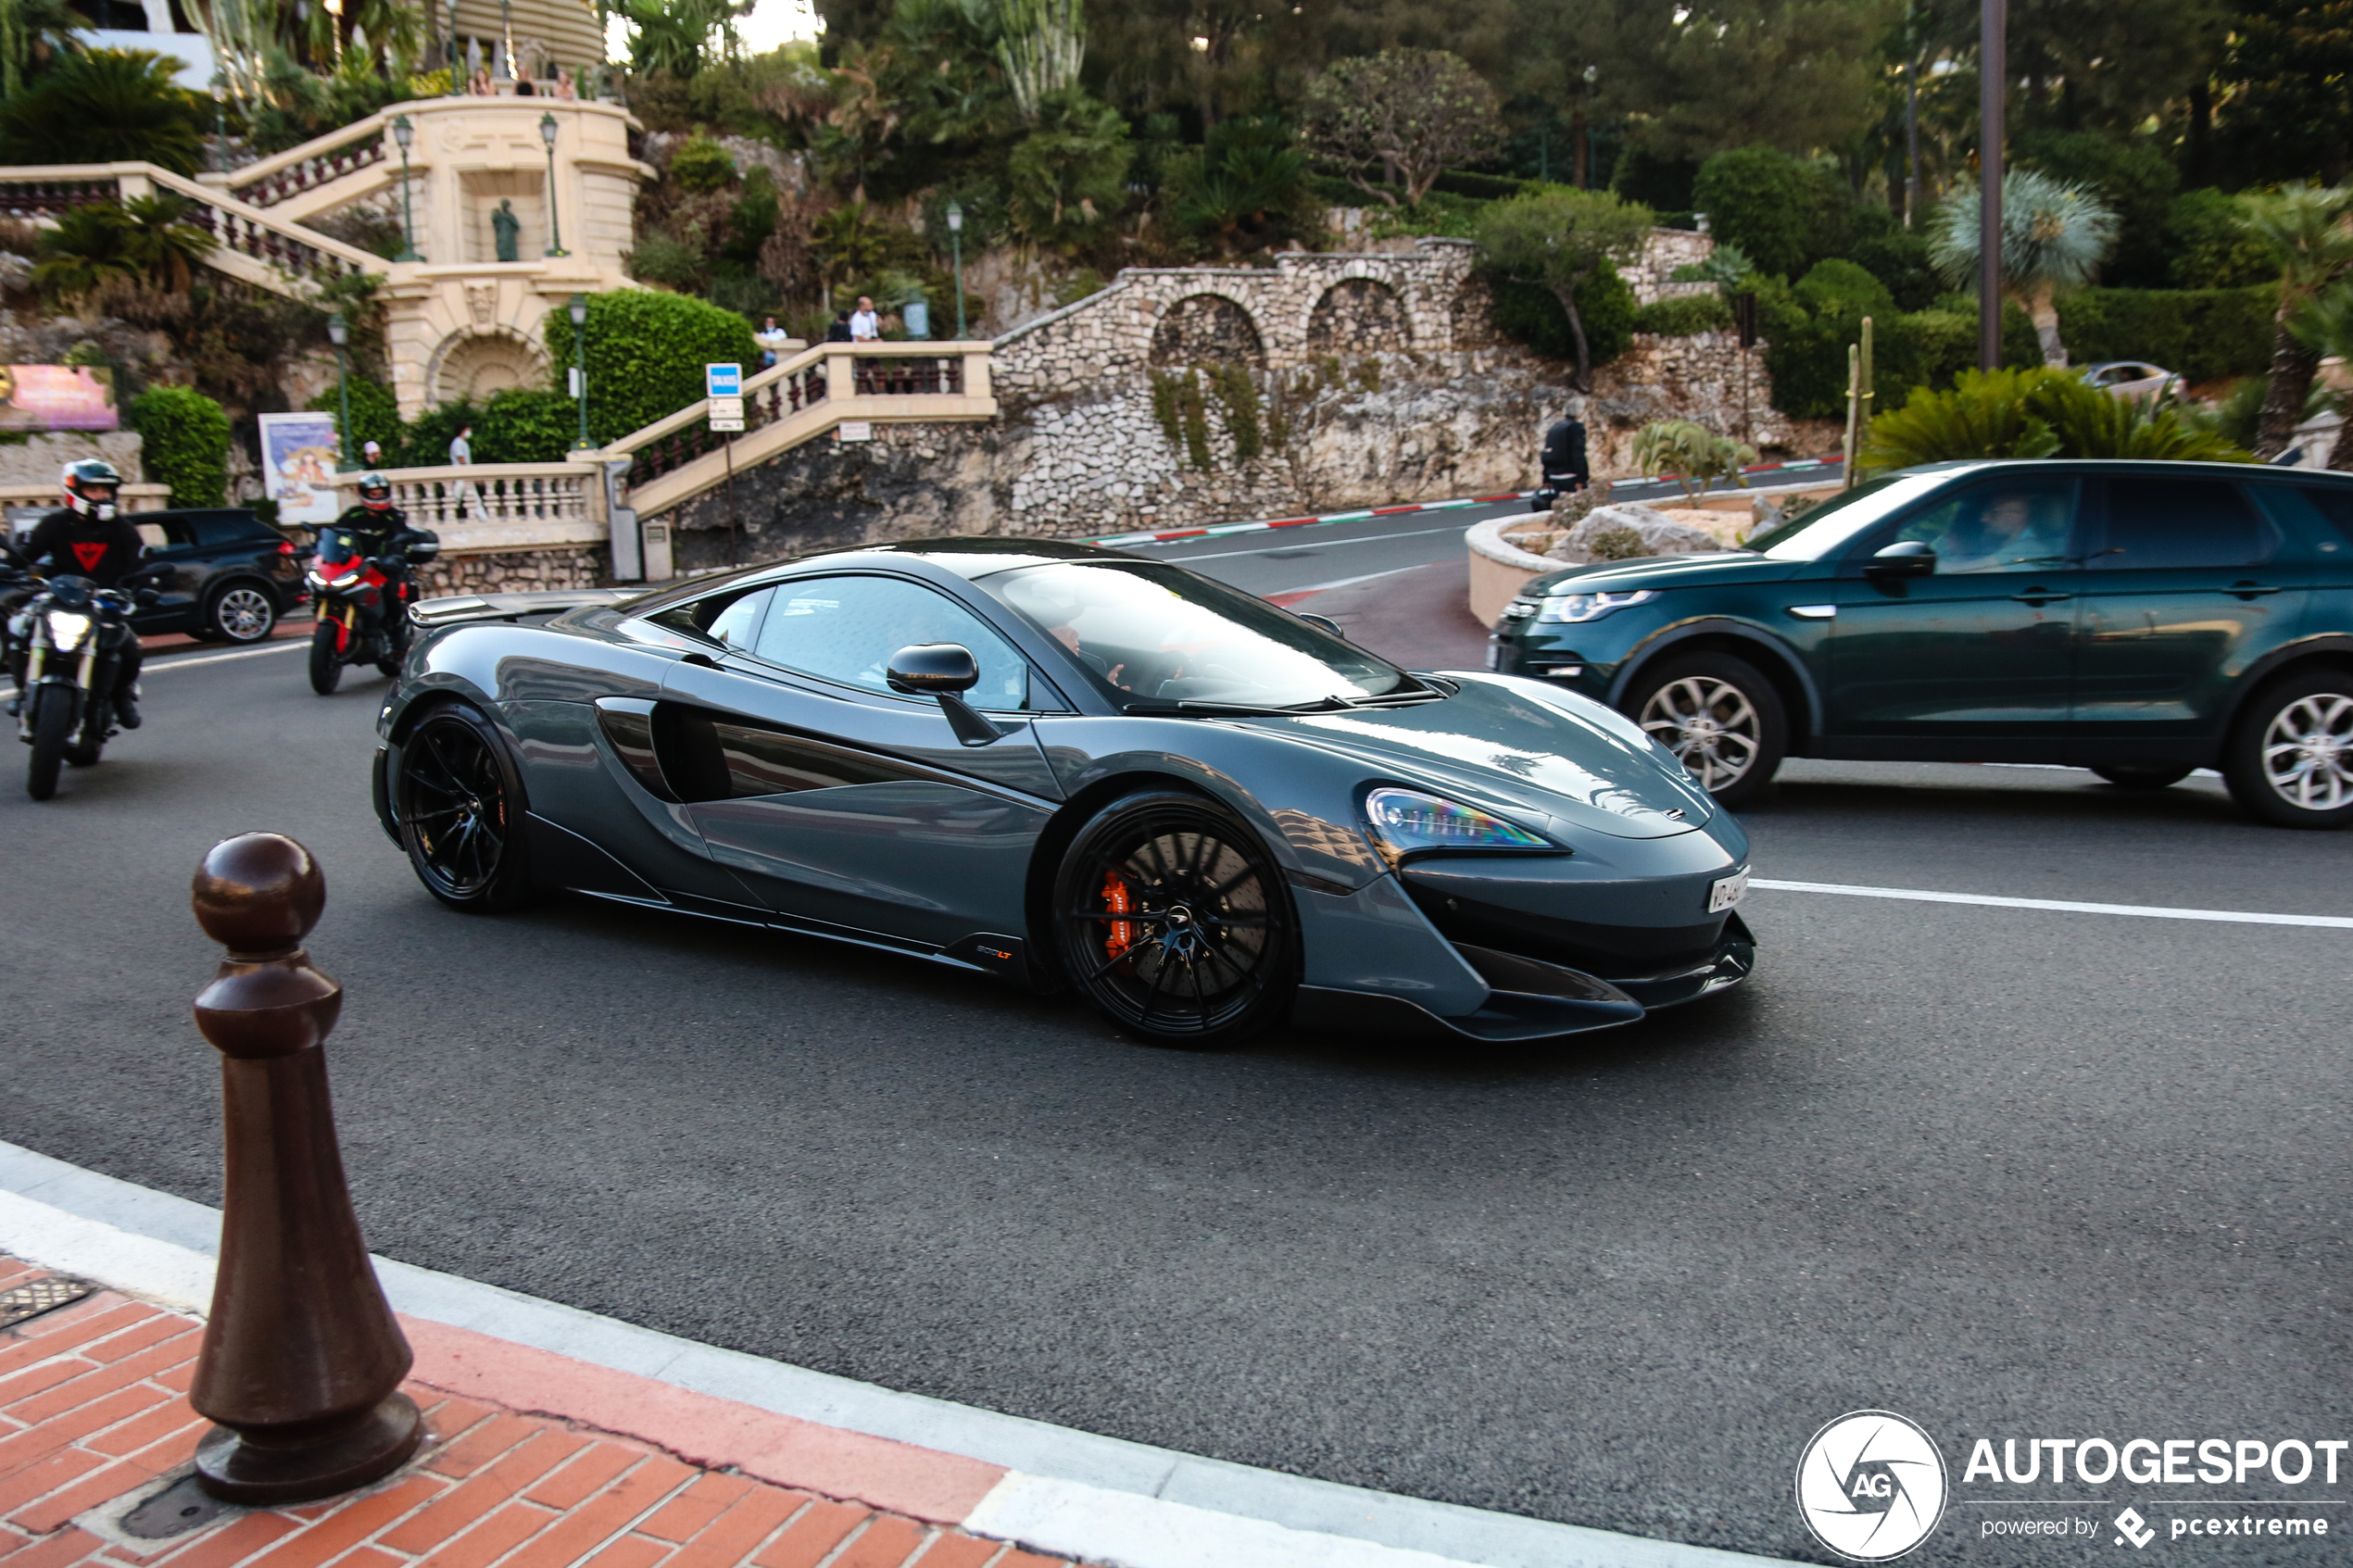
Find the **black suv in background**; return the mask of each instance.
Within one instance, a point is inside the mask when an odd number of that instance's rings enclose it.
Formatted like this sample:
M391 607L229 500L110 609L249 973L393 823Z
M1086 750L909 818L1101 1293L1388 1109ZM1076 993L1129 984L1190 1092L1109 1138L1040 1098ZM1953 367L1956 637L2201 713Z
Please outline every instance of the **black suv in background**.
M1536 576L1504 611L1491 648L1491 668L1565 684L1631 716L1724 804L1741 807L1765 789L1783 756L2058 763L2090 768L2122 788L2164 788L2200 766L2220 769L2234 798L2252 814L2284 826L2353 826L2353 476L2232 465L2120 461L1988 461L1930 465L1872 481L1731 551L1600 563Z
M178 633L240 645L266 640L283 616L308 601L302 552L282 533L245 508L208 508L131 514L150 546L150 558L170 564L170 576L157 575L160 602L133 614L133 624L142 635Z

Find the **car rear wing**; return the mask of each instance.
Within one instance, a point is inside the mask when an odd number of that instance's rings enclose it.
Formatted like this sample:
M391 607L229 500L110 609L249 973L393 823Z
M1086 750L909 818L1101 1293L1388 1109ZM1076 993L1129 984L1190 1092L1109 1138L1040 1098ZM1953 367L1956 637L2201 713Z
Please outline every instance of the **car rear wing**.
M527 617L552 615L584 608L615 605L642 595L643 589L587 589L455 596L422 599L409 608L410 622L424 631L465 622L497 621L513 621Z

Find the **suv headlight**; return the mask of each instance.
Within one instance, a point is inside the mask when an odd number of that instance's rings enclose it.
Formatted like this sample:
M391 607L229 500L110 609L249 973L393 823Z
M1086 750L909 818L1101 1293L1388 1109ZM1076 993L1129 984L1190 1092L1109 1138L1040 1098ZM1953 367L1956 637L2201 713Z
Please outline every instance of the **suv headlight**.
M1490 812L1425 792L1391 786L1374 789L1366 796L1365 809L1373 840L1391 863L1421 852L1475 850L1558 851L1559 847Z
M92 621L87 615L73 612L51 610L46 617L47 634L52 645L60 651L77 651L91 632Z
M1619 608L1649 602L1658 596L1658 590L1563 594L1546 598L1536 614L1539 622L1587 622L1600 619Z

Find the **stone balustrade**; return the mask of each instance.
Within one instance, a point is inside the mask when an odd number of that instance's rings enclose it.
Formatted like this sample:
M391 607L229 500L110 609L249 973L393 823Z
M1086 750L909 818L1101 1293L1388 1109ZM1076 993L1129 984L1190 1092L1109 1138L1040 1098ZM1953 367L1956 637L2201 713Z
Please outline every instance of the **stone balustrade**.
M52 217L73 207L126 200L165 190L187 199L185 220L208 234L233 260L222 270L281 293L307 298L309 291L297 285L384 266L371 254L263 211L218 189L141 161L105 165L0 167L0 211L19 218Z
M410 525L437 533L445 553L499 551L600 542L608 536L602 474L597 462L567 460L554 463L449 465L388 470L394 506L405 513ZM359 472L337 475L336 484L346 505L356 500Z
M381 111L349 128L350 136L323 149L315 141L216 178L214 182L252 207L265 209L292 196L385 161L388 111Z

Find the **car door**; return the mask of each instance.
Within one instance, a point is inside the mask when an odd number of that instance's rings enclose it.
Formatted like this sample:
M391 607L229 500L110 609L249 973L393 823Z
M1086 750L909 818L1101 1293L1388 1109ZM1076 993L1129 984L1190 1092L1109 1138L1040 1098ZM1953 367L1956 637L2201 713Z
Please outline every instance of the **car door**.
M2095 763L2115 757L2129 760L2143 743L2179 742L2215 734L2226 720L2233 682L2254 657L2292 633L2308 598L2301 573L2284 555L2283 533L2238 483L2216 476L2115 473L2093 479L2102 497L2089 536L2079 605L2072 733L2081 760Z
M2075 586L2081 571L2072 558L2079 481L2072 472L2010 470L1939 494L1858 541L1840 562L1825 696L1829 747L1833 755L2057 760L2068 726ZM1939 553L1932 574L1906 579L1871 576L1866 569L1876 552L1903 542L1923 543Z
M171 570L147 580L160 596L157 604L134 610L132 623L143 635L180 631L194 623L208 572L203 546L199 543L189 514L167 512L134 516L132 520L148 548L147 560L168 563Z
M1061 795L1027 716L1063 706L1013 644L966 607L932 585L884 574L844 573L792 579L746 594L711 624L720 650L675 664L667 680L655 744L713 859L732 868L757 897L793 920L943 949L980 934L1018 938L1025 931L1025 882L1031 850ZM935 698L900 696L884 678L890 655L902 646L959 643L975 654L982 680L967 698L1007 733L991 746L962 746Z

